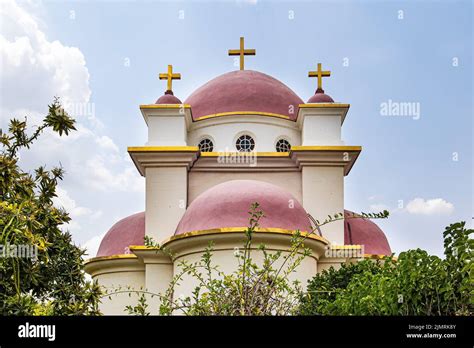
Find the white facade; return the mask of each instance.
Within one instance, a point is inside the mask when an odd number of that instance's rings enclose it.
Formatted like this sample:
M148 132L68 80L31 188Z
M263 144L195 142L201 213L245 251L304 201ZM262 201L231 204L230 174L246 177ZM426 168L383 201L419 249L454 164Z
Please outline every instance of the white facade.
M145 234L174 252L173 260L155 249L144 247L130 247L131 255L99 258L93 259L86 264L86 270L103 285L109 289L126 284L135 289L145 289L151 292L164 292L177 268L177 262L181 259L192 261L199 260L210 239L215 242L214 262L218 263L224 271L231 272L236 266L232 250L242 241L243 230L227 234L206 233L190 238L182 235L174 236L175 229L187 208L201 193L216 185L230 180L243 179L259 180L273 184L291 193L315 220L324 221L327 216L344 212L344 176L348 174L361 150L359 146L346 146L341 138L341 127L349 108L348 104L306 104L300 105L297 121L271 115L246 113L205 118L195 121L192 117L192 108L188 105L141 105L140 108L148 127L148 137L143 146L129 148L129 152L138 170L146 179ZM343 220L322 227L323 238L310 239L307 243L313 253L298 269L294 276L304 284L319 271L349 259L330 260L324 259L324 248L329 244L344 245L344 229ZM253 138L255 146L251 155L251 163L233 163L237 151L236 142L241 135L247 135ZM288 246L291 235L260 232L257 238L269 248L285 251ZM123 314L124 305L136 303L136 297L116 295L111 302L106 298L100 309L106 314ZM190 296L193 287L192 278L182 281L176 293ZM198 146L202 139L212 140L213 152L200 152ZM291 151L277 153L276 144L281 138L291 144ZM157 299L148 298L153 304L155 315L158 307Z

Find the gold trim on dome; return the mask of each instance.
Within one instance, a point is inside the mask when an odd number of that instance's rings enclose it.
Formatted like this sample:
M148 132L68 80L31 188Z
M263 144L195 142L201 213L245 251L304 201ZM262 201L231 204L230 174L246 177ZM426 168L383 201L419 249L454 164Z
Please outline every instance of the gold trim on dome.
M188 104L144 104L139 106L141 110L142 109L159 109L178 108L176 109L182 108L189 109L192 107Z
M159 247L150 246L140 245L130 245L129 248L131 251L136 250L161 250L161 248Z
M299 104L298 107L301 108L349 108L350 106L350 104L342 103L307 103L303 104Z
M362 249L362 246L360 245L331 245L330 248L332 250L358 250Z
M228 112L218 113L202 116L196 119L195 120L195 121L199 121L217 117L229 116L238 115L254 115L279 118L292 121L289 116L281 114L265 112L253 111L231 111L233 112Z
M213 229L192 231L177 235L175 235L165 240L162 244L164 245L175 240L206 235L218 234L225 233L238 233L246 231L249 228L245 227L228 227L226 228L217 228ZM284 229L278 228L258 228L253 232L260 233L267 233L276 234L293 235L295 232L295 230ZM329 241L325 239L325 238L315 234L310 234L307 232L303 231L300 232L301 236L306 237L310 239L317 240L325 244L329 244Z
M105 256L100 256L91 258L84 261L84 264L87 264L98 261L110 260L119 259L135 259L139 258L135 255L133 254L117 254L113 255Z
M128 147L126 151L136 153L139 152L198 152L200 149L196 146L141 146L135 147Z
M301 151L361 151L363 147L359 146L292 146L291 149L292 152Z
M384 259L386 257L390 257L390 255L378 254L364 254L363 258L374 259ZM392 259L397 260L397 257L393 256Z
M234 156L241 156L246 157L244 156L252 157L256 156L257 157L288 157L290 153L288 152L239 152L236 151L232 152L201 152L200 155L202 157L218 157L223 156L227 157Z

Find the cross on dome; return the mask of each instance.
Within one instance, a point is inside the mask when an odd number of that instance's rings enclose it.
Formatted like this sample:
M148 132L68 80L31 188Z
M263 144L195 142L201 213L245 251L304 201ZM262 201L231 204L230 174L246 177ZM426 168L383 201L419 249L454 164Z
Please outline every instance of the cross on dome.
M181 78L181 74L179 73L173 73L173 69L172 65L168 65L168 69L167 73L160 73L159 75L159 79L162 80L167 80L167 92L166 90L165 94L173 94L172 91L172 80L180 80Z
M317 67L318 67L317 71L309 71L308 73L308 77L317 77L318 79L318 87L316 93L324 93L324 91L322 88L322 77L328 77L332 74L331 73L330 71L322 71L322 64L318 62Z
M228 54L230 56L240 56L240 70L244 70L244 57L247 55L256 55L256 50L254 49L245 49L244 46L244 37L240 37L240 48L238 49L229 49Z

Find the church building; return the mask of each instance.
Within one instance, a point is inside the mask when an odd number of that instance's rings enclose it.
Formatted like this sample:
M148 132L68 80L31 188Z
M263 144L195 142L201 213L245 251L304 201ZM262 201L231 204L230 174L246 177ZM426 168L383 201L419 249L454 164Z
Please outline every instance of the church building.
M237 268L234 247L242 247L251 204L257 201L265 214L254 236L255 244L263 243L270 250L289 250L291 236L298 230L308 236L305 244L312 251L292 275L304 285L316 274L327 268L363 258L378 258L391 254L391 248L382 230L373 222L361 217L351 217L344 204L344 179L350 172L362 150L361 146L345 144L341 137L341 130L350 107L348 103L336 102L322 89L322 78L330 76L330 71L323 71L321 64L308 77L317 77L317 88L313 96L304 96L305 101L282 82L262 72L244 69L244 57L257 54L254 49L246 49L242 37L239 49L229 50L229 55L239 58L240 69L215 77L197 89L182 102L172 91L172 82L181 78L169 64L167 73L159 74L159 78L167 81L167 90L155 103L140 105L140 110L148 129L148 137L143 146L132 146L127 149L139 174L146 178L146 210L124 218L111 227L102 240L96 257L86 261L85 270L109 291L119 288L145 289L153 293L164 293L177 270L179 260L198 261L210 242L214 242L213 263L229 274ZM125 305L136 305L137 296L121 293L103 299L100 310L105 314L124 314ZM194 288L194 280L190 278L180 282L174 294L189 296ZM146 235L171 252L172 256L144 243ZM342 212L347 218L320 226L316 223ZM359 251L359 255L340 255L328 252L346 249ZM151 299L149 304L152 314L158 313L157 299ZM259 252L255 250L255 259L259 259Z

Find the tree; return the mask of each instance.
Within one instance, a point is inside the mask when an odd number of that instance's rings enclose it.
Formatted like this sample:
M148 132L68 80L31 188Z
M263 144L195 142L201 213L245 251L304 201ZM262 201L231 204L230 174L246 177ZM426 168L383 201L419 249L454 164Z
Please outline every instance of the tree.
M48 127L61 136L75 130L74 119L69 116L61 106L59 100L55 98L41 124L36 127L31 135L27 132L27 120L11 119L8 131L0 136L1 149L0 156L0 243L1 250L0 256L0 311L2 315L66 315L99 314L98 308L100 289L97 284L86 281L83 269L83 250L73 244L70 233L61 231L61 227L71 220L66 211L53 206L53 199L56 195L56 187L59 181L63 179L64 171L60 166L47 171L44 167L39 167L32 174L24 171L18 166L19 150L27 150ZM19 257L19 251L28 252L25 257Z
M338 270L332 268L317 275L309 282L307 293L303 296L299 314L308 315L472 315L473 311L474 289L473 285L474 281L473 272L474 240L469 237L474 230L465 228L464 221L449 225L444 232L445 259L432 255L421 249L403 251L397 258L387 257L382 261L366 260L356 264L344 265Z
M264 214L257 201L251 205L249 213L249 222L245 235L243 247L234 249L234 256L238 263L235 271L228 273L223 272L212 260L214 251L212 242L206 249L199 261L193 262L182 260L178 263L177 271L165 294L158 294L139 289L114 289L108 296L118 293L135 293L140 296L136 306L127 306L126 310L129 314L142 315L148 315L145 296L158 297L161 303L159 311L162 315L180 314L189 315L293 315L298 314L299 304L303 291L300 281L291 281L290 276L312 252L305 246L306 239L316 232L317 228L305 234L295 231L292 235L287 249L274 252L269 251L264 244L255 245L252 238ZM389 212L385 211L377 214L370 213L352 214L345 218L342 212L329 217L323 222L315 221L318 227L328 224L341 219L361 217L370 218L388 218ZM186 275L190 276L198 283L194 288L191 296L175 297L175 287L183 282ZM156 244L150 237L145 237L145 245L168 252ZM256 253L262 253L263 262L255 262Z

